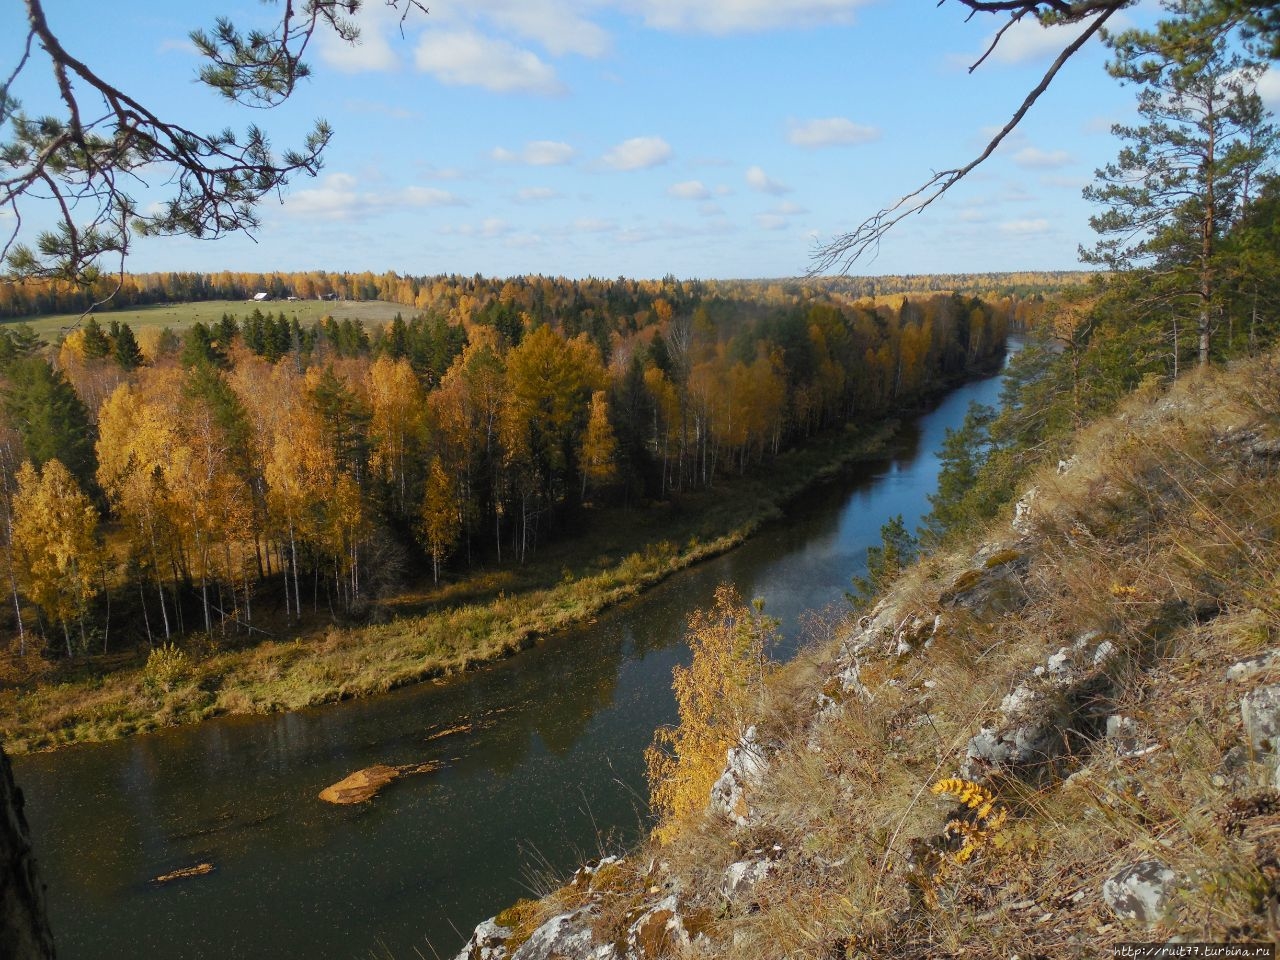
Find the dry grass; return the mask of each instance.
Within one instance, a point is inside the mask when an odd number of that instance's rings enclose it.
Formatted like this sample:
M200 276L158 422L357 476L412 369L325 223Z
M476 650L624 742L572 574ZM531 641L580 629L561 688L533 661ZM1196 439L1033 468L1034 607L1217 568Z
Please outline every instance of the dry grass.
M1167 394L1147 388L1111 420L1093 426L1079 437L1076 466L1063 476L1048 468L1036 479L1035 534L1023 544L999 527L949 556L927 558L894 585L895 624L942 615L942 628L904 654L891 636L863 648L858 677L871 695L841 694L822 719L814 718L820 690L838 692L829 678L843 637L837 636L776 676L760 727L777 748L767 780L752 797L758 825L740 829L706 816L658 851L638 851L636 860L661 856L689 911L715 918L693 953L739 960L1107 955L1121 941L1275 939L1280 908L1280 793L1269 789L1276 759L1252 754L1242 732L1239 702L1248 689L1280 681L1280 667L1238 683L1225 678L1228 666L1280 644L1280 461L1250 451L1255 439L1280 439L1280 380L1272 360L1215 372L1181 381ZM1067 752L1052 765L992 777L988 783L1008 817L957 864L964 833L944 826L966 810L929 789L960 766L969 736L998 717L1002 698L1027 682L1046 693L1047 714L1058 718ZM1170 865L1182 879L1163 922L1152 928L1116 917L1102 900L1102 883L1119 867L1153 857ZM957 610L938 601L949 591L972 587L1025 555L1024 605L999 614ZM1083 635L1113 644L1120 652L1069 691L1055 693L1032 669ZM731 862L773 858L773 869L746 894L726 898L722 880ZM1117 713L1136 723L1138 748L1129 756L1100 735L1104 719ZM635 887L616 893L618 904L644 900Z

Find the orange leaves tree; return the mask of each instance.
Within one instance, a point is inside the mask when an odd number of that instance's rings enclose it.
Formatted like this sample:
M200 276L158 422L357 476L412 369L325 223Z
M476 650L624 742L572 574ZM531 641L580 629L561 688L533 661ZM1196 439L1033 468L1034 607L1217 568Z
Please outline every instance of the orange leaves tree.
M717 588L712 609L696 611L690 618L687 637L693 656L688 667L675 667L673 681L680 722L676 727L660 727L645 754L649 782L651 807L660 820L656 833L664 841L673 837L683 824L707 808L710 790L725 767L727 751L734 746L753 718L759 716L766 681L774 667L766 652L777 636L777 621L763 614L763 600L746 604L734 586L725 584Z
M438 583L441 562L455 546L462 529L462 523L459 514L460 504L453 479L444 468L439 458L434 458L429 471L421 514L421 531L433 563L433 581Z
M520 503L521 551L528 547L530 519L543 510L553 510L576 480L580 467L578 455L589 414L589 401L593 393L606 385L606 376L596 347L585 334L568 341L547 325L530 332L507 356L506 381L508 394L501 425L504 451L508 468L515 474Z

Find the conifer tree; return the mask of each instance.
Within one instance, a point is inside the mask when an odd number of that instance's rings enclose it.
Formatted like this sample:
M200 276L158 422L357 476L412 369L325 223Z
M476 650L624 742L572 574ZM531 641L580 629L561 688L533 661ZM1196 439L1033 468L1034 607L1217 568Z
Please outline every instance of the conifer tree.
M26 456L39 467L56 458L72 473L83 488L91 488L95 471L93 434L88 412L64 375L40 356L28 356L11 362L5 369L5 384L0 389L0 401L10 422L21 436Z
M135 336L128 322L120 325L113 338L113 353L116 363L126 370L133 370L140 366L144 358Z
M1245 213L1260 170L1275 151L1276 137L1255 87L1266 64L1233 39L1232 22L1220 5L1204 0L1176 0L1165 7L1177 16L1148 31L1130 30L1111 40L1117 56L1108 69L1120 80L1141 85L1138 102L1139 125L1116 124L1112 130L1125 143L1116 161L1097 171L1098 183L1086 188L1083 195L1107 208L1089 221L1102 238L1092 250L1081 250L1082 260L1118 269L1151 268L1152 291L1176 311L1186 311L1197 332L1199 364L1210 363L1212 335L1223 312L1222 289L1226 268L1222 248L1224 239Z

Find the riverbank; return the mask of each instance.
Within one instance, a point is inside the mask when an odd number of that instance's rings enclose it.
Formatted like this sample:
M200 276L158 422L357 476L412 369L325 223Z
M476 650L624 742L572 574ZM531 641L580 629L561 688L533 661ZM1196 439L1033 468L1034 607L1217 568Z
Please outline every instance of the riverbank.
M1112 414L1080 429L1060 457L1046 457L994 520L906 570L871 610L745 695L718 728L705 725L693 748L714 759L707 783L649 839L625 855L591 862L537 901L521 900L480 925L456 960L696 957L735 960L1116 955L1132 942L1272 944L1277 938L1280 726L1280 544L1273 534L1280 511L1280 354L1199 371L1165 389L1153 379Z
M449 676L516 653L559 631L591 620L601 610L636 596L680 570L735 548L770 520L778 519L786 503L858 462L882 453L898 426L894 420L862 428L833 431L709 490L685 495L654 513L603 511L591 524L599 533L551 548L516 579L507 571L483 572L429 594L400 597L386 606L391 612L437 607L424 613L402 613L386 623L352 627L332 626L239 649L223 649L207 638L190 639L163 661L90 662L33 687L0 691L0 723L7 751L16 754L111 739L221 716L289 711L384 692L410 684Z

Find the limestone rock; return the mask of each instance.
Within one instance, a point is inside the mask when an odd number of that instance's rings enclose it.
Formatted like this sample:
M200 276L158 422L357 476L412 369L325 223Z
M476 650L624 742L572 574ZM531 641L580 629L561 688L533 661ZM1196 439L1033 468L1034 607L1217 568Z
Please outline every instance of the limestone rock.
M967 570L956 577L949 588L940 595L939 603L944 607L966 610L983 620L1021 609L1029 599L1021 580L1028 563L1026 557L1014 561L989 567L984 565Z
M1280 650L1272 650L1262 654L1245 659L1231 666L1226 672L1226 680L1233 682L1240 682L1251 679L1268 671L1280 667Z
M1270 685L1254 689L1242 698L1240 708L1245 732L1249 742L1256 753L1276 753L1280 747L1280 685Z
M1145 860L1123 867L1111 875L1103 884L1103 898L1111 910L1120 918L1137 920L1147 923L1154 923L1162 917L1176 883L1176 873L1160 860Z
M618 954L611 943L597 944L589 924L590 908L581 908L570 913L562 914L552 918L536 929L524 943L512 955L511 960L614 960Z
M490 918L477 925L472 935L454 960L505 960L508 955L507 942L514 931L510 928L497 924L494 918Z
M767 860L754 860L750 861L738 861L729 865L725 872L721 887L722 894L729 899L739 897L747 893L773 870L773 863Z
M665 897L644 911L628 928L626 960L657 960L664 957L681 955L692 943L692 938L680 909L678 898L673 894Z
M1093 714L1109 681L1103 668L1120 653L1108 640L1094 644L1103 635L1095 630L1080 636L1070 647L1061 647L1001 701L1000 717L995 723L983 726L969 741L959 773L968 779L981 780L993 769L1043 764L1059 757L1067 747L1067 728L1082 729L1102 720Z
M1144 737L1137 721L1127 716L1117 714L1107 717L1104 735L1119 757L1129 759L1139 758L1159 750L1159 745Z
M761 783L770 763L763 747L756 739L756 728L752 725L741 737L738 745L727 752L727 767L712 788L710 799L710 809L722 815L739 826L745 826L752 822L753 814L747 794Z
M1039 489L1033 486L1016 502L1014 516L1011 525L1014 531L1021 535L1026 536L1032 532L1033 514L1033 505Z

